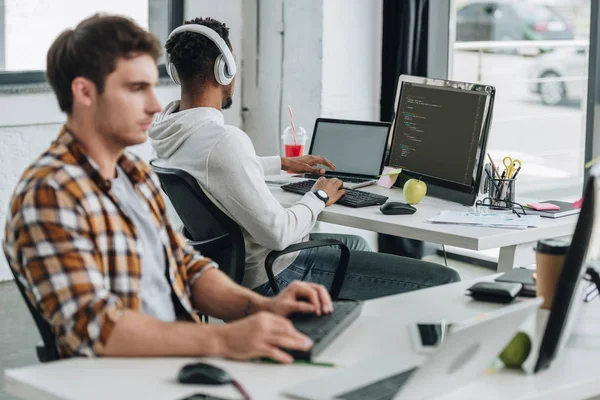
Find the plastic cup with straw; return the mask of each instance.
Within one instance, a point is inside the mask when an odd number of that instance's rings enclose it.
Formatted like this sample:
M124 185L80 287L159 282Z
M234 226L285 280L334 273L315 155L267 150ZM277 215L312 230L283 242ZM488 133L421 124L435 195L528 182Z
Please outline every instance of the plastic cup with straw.
M291 106L289 104L288 109L290 117L291 127L286 128L282 137L284 148L285 157L295 157L300 156L304 154L304 150L306 139L306 134L303 128L301 127L296 128L296 124L295 123Z

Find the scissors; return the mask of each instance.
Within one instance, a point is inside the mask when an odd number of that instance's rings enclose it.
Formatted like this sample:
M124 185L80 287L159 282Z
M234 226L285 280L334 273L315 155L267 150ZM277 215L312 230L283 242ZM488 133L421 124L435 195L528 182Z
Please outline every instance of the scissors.
M505 167L506 179L510 179L513 177L513 173L519 168L523 165L522 164L520 160L516 159L513 160L511 157L507 156L503 158L503 164Z

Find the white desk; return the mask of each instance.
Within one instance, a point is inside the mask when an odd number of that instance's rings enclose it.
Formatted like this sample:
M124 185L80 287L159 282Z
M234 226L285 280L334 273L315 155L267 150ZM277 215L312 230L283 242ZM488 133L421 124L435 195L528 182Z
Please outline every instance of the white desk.
M208 393L234 399L240 398L231 387L190 386L177 384L175 378L180 367L194 359L165 358L161 359L110 359L74 359L15 369L5 370L5 391L20 398L34 400L81 399L145 399L176 400L197 392ZM472 285L470 281L374 300L366 303L360 318L351 326L320 356L318 360L334 362L341 366L355 364L361 360L383 356L398 355L399 363L410 363L424 356L413 353L406 327L408 322L445 319L461 320L501 306L495 304L474 302L464 295L465 288ZM530 377L506 369L492 375L484 375L470 384L444 395L442 399L575 399L590 398L600 393L600 301L584 305L583 311L587 319L576 326L575 333L595 334L596 346L583 348L568 347L550 369ZM298 383L331 372L330 368L296 365L282 366L208 359L208 361L225 369L242 383L254 399L283 399L280 393L286 388Z
M500 248L498 271L504 272L515 267L534 263L534 253L532 249L537 240L572 235L578 216L573 216L556 219L541 218L540 227L521 230L437 224L427 223L428 219L436 215L443 210L464 211L472 211L473 208L426 196L416 207L417 213L410 215L382 215L378 206L359 208L357 209L339 205L328 206L319 216L320 221L392 235L458 247L471 250L484 250ZM390 197L388 201L404 202L402 190L398 188L386 189L375 185L359 189ZM283 206L289 207L299 200L299 195L281 190L278 186L270 185L272 193Z

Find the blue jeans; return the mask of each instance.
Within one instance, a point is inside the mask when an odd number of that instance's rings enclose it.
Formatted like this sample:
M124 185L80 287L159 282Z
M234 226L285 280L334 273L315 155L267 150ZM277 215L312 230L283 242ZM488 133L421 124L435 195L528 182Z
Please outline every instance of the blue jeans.
M326 234L311 234L310 240L331 239L336 239L345 243L350 250L350 258L340 297L348 299L365 300L402 293L443 284L460 281L460 277L456 271L441 265L414 259L388 254L372 252L368 244L362 237L346 235ZM340 251L334 247L320 247L300 251L297 257L291 265L274 278L281 290L295 280L319 283L330 288L339 259ZM268 282L254 289L257 293L267 296L273 296L272 285Z

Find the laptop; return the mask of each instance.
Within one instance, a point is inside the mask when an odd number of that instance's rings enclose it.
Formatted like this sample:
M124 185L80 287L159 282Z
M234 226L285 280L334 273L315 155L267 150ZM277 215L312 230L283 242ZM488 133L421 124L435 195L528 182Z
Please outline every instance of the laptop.
M336 166L336 171L326 171L325 178L338 178L344 181L344 187L351 189L371 185L376 183L383 169L385 151L391 123L382 122L356 121L324 118L317 118L310 144L309 154L322 156L333 162ZM303 178L318 179L319 175L311 174L304 174Z
M313 380L307 381L285 390L284 394L296 399L312 400L335 399L353 400L358 399L385 400L424 399L436 396L468 383L482 374L491 364L509 342L525 320L537 310L542 302L542 297L518 301L494 311L488 312L454 326L446 336L438 349L421 365L411 364L398 357L391 357L366 361L355 366L341 369Z

